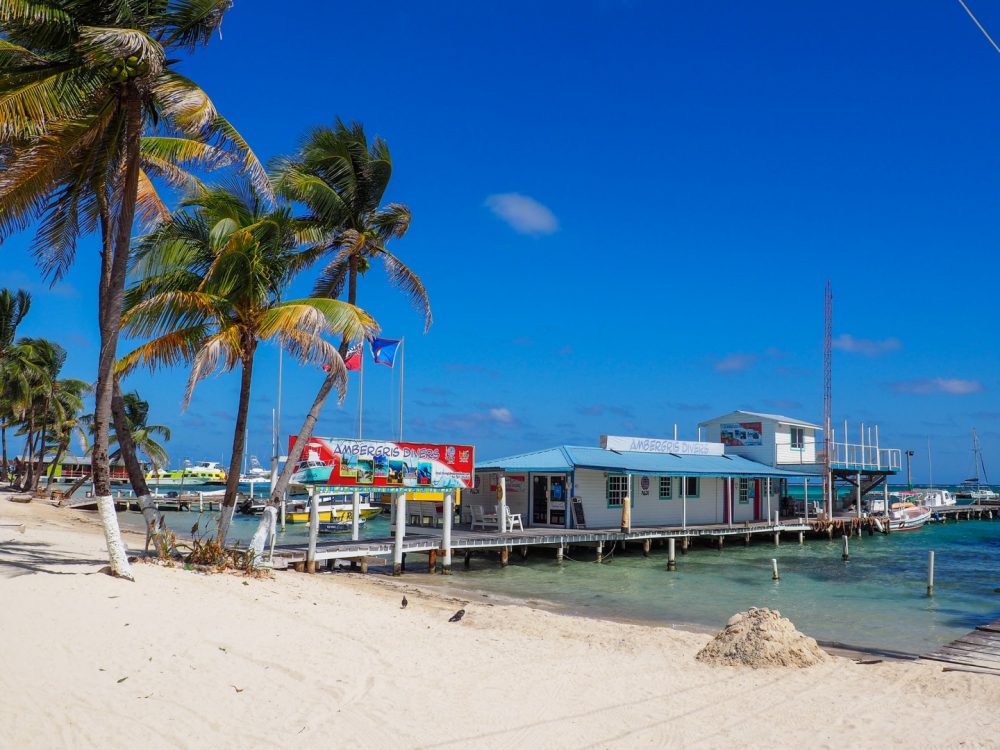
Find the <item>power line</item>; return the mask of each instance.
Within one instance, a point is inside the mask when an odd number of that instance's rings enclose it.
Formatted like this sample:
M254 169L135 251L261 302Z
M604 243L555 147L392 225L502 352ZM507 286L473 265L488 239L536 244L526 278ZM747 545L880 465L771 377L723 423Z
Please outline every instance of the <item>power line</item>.
M982 33L987 39L996 51L1000 54L1000 48L969 8L963 0L958 0L959 4L960 4Z

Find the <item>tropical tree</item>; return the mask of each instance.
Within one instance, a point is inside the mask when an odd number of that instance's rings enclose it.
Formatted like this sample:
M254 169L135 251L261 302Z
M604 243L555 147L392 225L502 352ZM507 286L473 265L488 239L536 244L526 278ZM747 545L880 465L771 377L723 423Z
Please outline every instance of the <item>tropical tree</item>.
M426 332L432 321L429 297L420 277L386 247L391 240L403 237L409 227L411 214L407 206L399 203L381 204L391 176L392 162L388 145L379 137L369 144L362 125L356 122L349 126L338 119L334 127L317 128L308 135L295 155L277 160L273 166L273 178L278 194L305 207L308 214L301 220L317 236L308 249L312 254L328 257L314 288L314 296L337 298L346 293L346 301L353 306L358 302L358 281L376 260L381 262L392 285L404 293L422 313ZM335 385L342 388L340 371L330 370L315 397L272 493L271 501L276 504L284 494L302 450L311 437L320 413L330 392ZM340 355L346 354L348 341L341 341Z
M89 450L89 442L86 425L83 418L83 396L89 389L89 385L82 380L57 380L55 389L57 402L61 405L53 413L51 419L51 443L47 451L52 452L53 458L51 464L53 468L61 463L68 451L73 437L78 437L81 454L86 454ZM48 472L46 491L50 487L55 474L55 470Z
M65 358L65 350L48 340L39 338L22 338L10 349L7 370L8 386L13 397L14 413L21 423L18 434L25 437L23 454L15 485L23 489L32 489L35 475L36 453L39 443L39 436L44 449L45 423L54 382Z
M9 469L7 449L7 429L11 425L13 417L10 390L6 387L12 374L6 366L10 349L14 344L18 327L30 308L31 297L29 293L23 290L13 291L3 288L0 292L0 374L4 375L0 381L0 444L2 444L2 458L0 458L0 471L5 482L9 476Z
M0 240L38 218L35 250L44 273L57 280L72 263L78 236L99 229L101 237L101 269L98 293L100 348L95 394L95 431L92 457L95 488L113 575L132 578L111 497L108 450L117 345L133 225L137 209L154 215L165 210L153 186L153 177L177 178L177 162L211 163L227 152L236 155L264 192L269 189L265 174L248 146L197 85L174 69L181 53L207 43L233 0L4 0L0 3L0 171Z
M329 333L348 341L361 339L377 330L372 318L354 306L337 300L314 298L283 300L282 296L293 276L312 260L312 255L297 248L297 226L287 207L272 209L250 183L240 182L224 187L200 188L171 218L141 240L137 248L136 283L129 289L123 324L128 335L151 339L120 360L118 371L124 375L139 366L154 368L185 362L192 366L183 403L186 408L199 381L218 370L225 372L240 368L241 381L229 470L218 535L219 541L224 541L236 500L240 462L243 451L255 355L260 341L276 341L303 363L324 363L343 376L346 371L338 351L321 337Z

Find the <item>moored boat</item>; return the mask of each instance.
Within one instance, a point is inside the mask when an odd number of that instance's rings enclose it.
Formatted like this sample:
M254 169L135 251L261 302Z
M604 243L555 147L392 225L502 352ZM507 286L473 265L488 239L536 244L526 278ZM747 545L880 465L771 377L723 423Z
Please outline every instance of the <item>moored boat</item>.
M331 521L319 523L318 532L322 534L337 533L350 533L352 530L352 522L348 520L346 521ZM366 521L366 518L359 518L359 528L363 527Z
M200 461L192 465L187 465L183 468L173 470L157 469L146 474L146 482L156 487L202 485L224 485L226 481L226 473L217 461Z
M924 526L930 518L932 512L930 508L917 505L911 502L898 502L890 505L889 522L889 528L891 532L908 531L916 530Z
M353 514L353 504L351 500L337 502L336 497L346 497L331 495L318 495L318 513L320 522L350 522ZM287 523L308 523L310 519L310 510L308 500L290 500L286 505L286 515L285 519ZM359 504L359 512L361 520L366 520L380 514L382 509L366 501Z

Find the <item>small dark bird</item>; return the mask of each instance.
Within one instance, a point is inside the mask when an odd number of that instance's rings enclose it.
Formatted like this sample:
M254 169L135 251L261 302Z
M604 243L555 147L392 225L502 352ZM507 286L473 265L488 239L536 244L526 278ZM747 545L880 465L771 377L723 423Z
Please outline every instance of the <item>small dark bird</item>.
M401 608L405 609L408 605L408 601L405 595L403 595L401 603Z
M449 617L449 622L456 622L460 621L463 617L465 613L465 609L459 609L450 619Z

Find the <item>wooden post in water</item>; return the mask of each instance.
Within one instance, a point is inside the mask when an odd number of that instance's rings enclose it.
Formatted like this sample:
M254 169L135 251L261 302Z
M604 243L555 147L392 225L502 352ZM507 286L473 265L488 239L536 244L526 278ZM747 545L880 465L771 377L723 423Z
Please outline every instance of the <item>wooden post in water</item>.
M403 544L405 536L406 516L406 493L400 493L394 505L396 509L395 520L395 528L392 575L397 576L401 575L403 568Z
M563 562L564 552L564 548L561 543L556 550L556 560L559 564Z
M310 486L308 491L310 504L310 525L306 568L308 573L315 573L315 561L316 547L318 535L319 518L318 507L318 497L315 492L315 487Z
M500 563L502 567L506 567L509 562L509 547L502 547L500 550Z
M934 582L935 551L931 550L928 553L928 572L927 595L929 597L933 596Z
M849 538L846 534L842 536L842 561L849 561Z
M198 493L199 501L199 512L203 512L204 510L204 495L203 491Z
M445 495L444 508L444 512L442 538L442 551L443 555L442 564L442 574L447 575L451 574L452 557L451 540L454 515L454 496L450 493Z
M686 555L688 551L690 543L690 537L686 536L682 538L681 547L681 554Z
M722 551L724 543L724 538L721 534L717 537L718 543L718 549Z
M648 558L650 552L651 540L646 538L643 542L643 556Z
M776 581L780 580L780 576L778 570L778 566L777 559L771 558L772 568L772 580Z
M437 556L438 552L436 549L428 550L428 573L435 573L437 565Z
M598 540L596 547L596 563L602 563L603 559L603 543Z
M667 571L676 571L675 546L675 539L671 536L668 540L668 554Z
M470 569L471 565L472 551L467 549L464 556L464 569Z
M360 572L363 574L367 574L368 570L368 562L367 557L361 558L360 565Z

